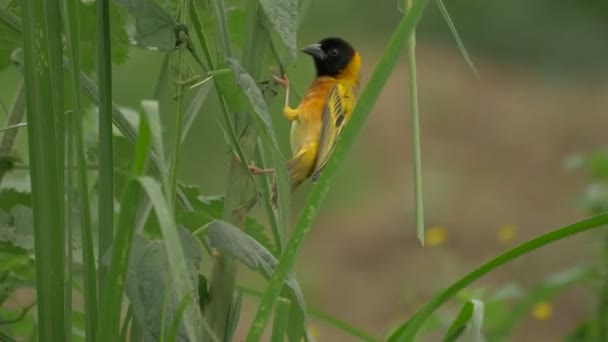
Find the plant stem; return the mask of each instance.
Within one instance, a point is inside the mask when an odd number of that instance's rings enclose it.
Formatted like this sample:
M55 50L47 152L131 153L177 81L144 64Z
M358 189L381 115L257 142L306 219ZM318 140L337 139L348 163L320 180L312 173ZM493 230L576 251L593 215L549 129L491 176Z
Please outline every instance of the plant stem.
M69 157L75 160L78 172L74 172L74 163L69 163L67 172L71 176L67 178L72 183L76 178L80 197L73 205L79 208L82 248L82 256L84 272L83 279L84 284L85 320L85 329L86 335L92 341L96 335L98 312L97 270L95 259L91 213L89 195L88 169L86 163L83 121L84 113L81 97L81 80L79 76L81 71L80 48L80 25L79 10L80 2L76 0L63 0L62 13L64 20L64 27L70 60L70 72L74 109L69 118L71 131L68 135L69 146L71 147ZM68 193L73 194L73 186L68 186ZM68 211L68 217L72 219L72 211ZM71 245L72 241L71 235L67 243ZM68 224L67 226L71 233L72 226ZM69 257L70 265L73 258ZM75 173L76 177L70 177ZM69 284L73 283L70 279Z
M21 13L23 18L28 18L28 24L23 29L24 73L28 122L28 146L30 154L32 197L32 204L34 216L34 230L35 248L38 321L38 335L53 341L65 341L67 333L65 323L65 260L64 255L65 247L64 220L63 173L58 172L64 165L58 157L58 149L63 149L62 138L57 131L58 116L63 115L63 84L61 68L62 52L61 25L59 11L59 4L57 0L47 0L44 7L36 0L21 1Z
M424 218L421 167L420 129L418 101L416 57L415 49L416 45L415 29L414 27L408 39L409 84L409 88L412 132L412 139L414 174L415 217L415 222L417 230L417 235L420 242L424 245ZM406 7L408 12L412 5L412 0L406 0Z
M97 11L98 67L99 91L99 158L100 162L99 175L99 209L98 243L99 287L100 301L103 302L103 298L107 269L102 266L102 258L112 244L114 233L114 193L113 168L112 99L112 83L110 25L109 0L97 0Z
M240 308L233 308L233 298L236 276L236 262L232 259L216 253L213 260L212 273L209 290L211 299L206 310L205 315L209 322L212 330L217 336L221 340L230 335L227 329L227 324L231 315L231 309L240 310ZM251 176L240 160L233 156L230 162L230 167L223 215L223 219L239 227L243 226L247 216L247 203L254 184L251 180ZM261 56L267 45L265 36L260 38L258 18L258 1L248 1L246 10L247 16L246 20L248 36L246 42L243 64L246 70L255 78L259 75L261 68ZM252 119L250 113L235 113L232 121L237 123L237 128L247 127L240 140L244 156L249 161L253 155L258 135L257 126L246 124ZM225 29L225 13L217 13L223 43L229 42L228 33ZM214 8L223 8L223 0L214 0ZM224 45L224 57L229 57L230 49ZM222 95L218 94L222 102Z
M186 61L185 59L187 50L185 44L181 44L176 53L177 55L174 78L176 94L176 103L173 127L172 141L173 153L171 159L169 171L169 187L165 189L168 197L171 210L175 211L176 194L177 186L177 172L179 161L179 156L181 148L183 122L183 113L184 93L186 88L181 81L187 77ZM182 0L180 6L179 18L178 19L180 23L185 23L189 16L188 12L190 8L189 0Z

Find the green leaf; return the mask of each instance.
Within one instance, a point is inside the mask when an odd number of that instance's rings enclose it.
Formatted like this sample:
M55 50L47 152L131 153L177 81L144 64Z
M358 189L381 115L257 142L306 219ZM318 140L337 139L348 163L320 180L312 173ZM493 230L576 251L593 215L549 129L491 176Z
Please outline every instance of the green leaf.
M135 319L141 330L145 341L159 341L162 323L162 315L165 296L167 290L169 297L164 325L169 327L176 316L180 301L175 291L175 287L168 269L168 261L166 252L162 241L150 241L138 235L133 239L132 252L129 262L129 268L127 272L125 288ZM180 236L189 272L189 276L198 288L198 275L197 268L202 260L202 255L198 245L193 237L186 230L179 230ZM183 323L177 331L178 339L188 339ZM191 300L198 300L198 293L192 293Z
M248 111L250 108L249 102L247 98L239 88L234 74L230 72L230 69L225 69L229 66L226 64L221 64L219 70L213 72L214 82L225 99L230 112L236 112L240 113Z
M237 80L238 85L247 97L254 114L254 118L261 130L261 138L263 142L271 151L278 191L278 219L277 221L282 240L285 235L286 228L289 223L290 216L289 212L290 204L291 187L285 159L281 152L272 123L272 119L270 115L263 96L256 83L250 75L246 73L236 59L229 59L228 62L234 73Z
M266 16L286 47L290 57L294 60L296 59L297 51L297 27L298 17L297 19L298 4L298 0L284 0L280 1L274 0L259 0L260 3Z
M224 207L225 196L201 196L196 186L180 184L180 187L192 205L195 211L178 211L177 216L177 223L182 225L192 232L208 224L216 219L221 219ZM266 228L255 219L251 217L247 217L244 228L245 232L268 250L275 252L276 249L266 234Z
M8 211L12 208L17 205L21 205L31 207L31 193L18 191L14 189L2 189L0 192L0 209L5 210L3 211Z
M11 57L12 52L22 45L20 33L2 20L0 20L0 71L5 69L12 64Z
M266 278L270 278L275 271L278 262L271 252L255 240L246 234L238 228L227 222L218 220L214 220L210 225L208 235L210 245L223 253L231 256L238 260L250 269L260 272ZM285 279L285 284L289 290L290 298L297 307L302 316L304 334L308 334L308 330L306 320L304 299L300 287L292 273ZM312 339L310 336L307 340Z
M151 0L113 0L116 4L126 8L129 13L134 17L135 23L135 30L131 37L137 45L155 51L167 51L174 50L177 42L176 35L176 31L177 23L169 12L155 3Z
M32 208L18 204L11 208L9 212L0 211L0 245L5 243L13 247L16 247L28 252L32 252L34 249L34 240L33 217Z
M481 331L484 313L484 303L476 299L472 299L467 301L449 328L443 340L445 342L455 342L468 328L471 342L472 341L481 342L483 339Z
M244 46L246 34L245 33L246 16L244 8L240 7L233 7L228 9L227 10L227 24L228 24L230 40L234 47L241 51Z
M98 49L96 38L96 7L94 2L86 3L82 1L78 1L79 5L80 19L80 47L82 51L86 51L88 53L81 53L82 59L82 71L89 74L95 70L97 53ZM111 54L112 63L119 64L125 63L128 59L129 55L129 38L125 30L126 22L126 14L116 6L110 6L111 24L110 22L111 43L112 47Z
M193 299L198 295L196 282L198 278L189 276L186 260L188 253L188 249L183 247L181 242L179 232L171 214L167 201L163 196L160 184L150 177L141 177L137 180L147 194L152 204L159 222L163 237L164 245L168 260L168 270L174 282L174 287L177 297L180 301L186 297ZM189 305L185 310L183 317L183 321L187 335L188 340L200 340L200 338L195 338L202 332L202 317L198 305ZM198 303L198 300L191 300L192 303ZM195 239L189 235L190 239Z

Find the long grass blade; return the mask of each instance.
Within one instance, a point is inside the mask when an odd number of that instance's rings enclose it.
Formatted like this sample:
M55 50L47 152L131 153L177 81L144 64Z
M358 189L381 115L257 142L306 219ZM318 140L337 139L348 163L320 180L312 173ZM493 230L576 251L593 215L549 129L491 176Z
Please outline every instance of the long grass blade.
M74 110L71 116L74 130L72 140L76 148L77 176L80 197L78 202L79 206L80 219L84 273L85 327L86 336L91 340L96 336L96 330L98 306L97 278L93 239L93 235L89 196L88 173L86 161L83 122L84 112L81 99L80 68L80 37L79 0L62 0L62 15L64 19L64 27L70 60L70 76L74 106Z
M450 16L448 11L443 2L443 0L436 0L436 3L453 36L459 48L459 49L467 64L476 77L479 78L478 70L477 69L469 55Z
M342 321L323 312L317 310L311 309L307 309L306 311L309 316L316 318L321 321L361 341L370 342L379 342L381 339L376 338L352 325L346 322ZM245 294L258 298L260 298L263 296L263 292L247 287L239 286L238 288Z
M117 223L117 230L112 247L111 259L106 280L106 285L103 289L105 299L101 303L101 310L99 318L97 336L96 341L114 341L118 339L119 325L121 314L121 306L125 284L124 280L126 275L136 219L142 191L136 179L145 172L151 145L150 131L147 116L143 114L140 118L139 134L136 146L134 160L131 173L132 177L126 185L121 198L121 208ZM136 324L132 324L132 331Z
M429 301L408 321L401 326L388 339L389 342L405 341L413 341L424 323L432 314L436 310L447 301L459 292L481 277L507 263L519 257L546 245L586 231L604 226L608 223L608 214L602 214L578 222L542 235L526 242L502 254L483 264L459 280L443 291L436 295Z
M99 180L98 188L99 192L99 204L98 215L99 219L98 236L98 252L100 301L104 301L106 270L102 265L101 259L112 244L114 233L114 207L113 156L112 113L112 81L111 58L110 23L109 0L97 0L97 26L98 56L97 63L99 86Z
M421 154L419 108L418 103L417 71L416 62L416 38L415 29L413 29L408 39L409 90L412 132L412 147L414 183L415 213L415 221L418 239L424 246L424 215L423 202ZM412 5L412 0L406 0L408 10Z
M61 69L62 53L61 26L58 0L48 0L43 7L37 0L21 1L22 18L28 18L28 24L23 29L24 62L26 101L28 112L28 133L35 243L38 326L39 335L54 341L65 341L67 337L65 322L66 314L64 296L65 292L64 275L64 209L62 161L58 158L57 149L63 149L63 138L57 130L58 117L64 115L62 106L63 88Z
M407 40L422 14L428 0L419 0L414 2L409 12L401 21L377 65L354 110L352 117L325 168L316 185L312 190L307 200L302 213L297 222L294 232L289 240L283 253L280 258L278 267L269 283L248 333L247 341L258 341L267 323L274 303L280 292L282 285L292 268L302 243L308 232L323 200L328 190L331 179L336 172L340 163L349 149L353 144L367 117L384 87L406 44Z

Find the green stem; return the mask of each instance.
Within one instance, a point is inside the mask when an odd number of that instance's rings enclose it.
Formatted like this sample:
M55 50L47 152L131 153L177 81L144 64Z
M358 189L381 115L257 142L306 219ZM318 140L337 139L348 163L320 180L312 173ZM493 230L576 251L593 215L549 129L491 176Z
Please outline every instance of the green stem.
M238 149L243 146L242 151L238 151L239 158L231 158L230 167L223 215L223 219L239 227L243 226L247 216L247 208L246 204L253 184L252 177L244 163L253 155L257 138L257 132L256 125L247 125L247 120L251 120L249 113L235 113L233 121L230 117L221 93L216 87L226 122L233 140L237 139L234 147ZM210 324L211 329L221 341L230 335L228 323L232 315L231 310L241 310L233 305L233 298L236 276L236 264L234 260L219 254L214 254L212 273L209 290L211 299L206 310L205 315ZM254 78L258 76L261 64L255 57L262 54L266 46L259 39L256 44L252 44L252 39L256 39L258 24L257 20L258 8L258 1L248 1L246 10L247 16L246 21L249 34L244 52L244 66L250 68L248 71ZM229 38L226 23L225 13L220 10L224 8L223 0L214 0L214 7L223 46L224 59L230 57ZM242 123L238 127L247 127L239 142L233 130L232 122ZM214 69L212 64L208 64Z
M83 122L84 112L81 97L81 81L79 76L81 71L80 48L80 35L79 0L63 0L62 12L67 39L66 38L70 60L69 65L73 99L75 109L70 117L72 132L68 135L69 145L76 150L69 154L69 158L75 158L77 168L76 177L69 177L68 180L77 179L80 198L78 200L81 233L83 265L84 273L83 279L84 283L85 319L85 328L86 334L92 342L96 334L98 313L98 305L97 278L91 214L89 195L88 168L86 158ZM73 173L73 166L70 162L67 173ZM72 193L73 189L70 185L67 192ZM71 225L66 225L71 232ZM67 243L72 243L71 236ZM69 216L73 211L68 211ZM73 258L69 257L70 263Z
M102 258L112 244L114 236L114 192L113 169L112 100L112 83L110 25L109 0L97 0L97 22L98 56L99 102L99 158L100 162L99 175L99 209L98 245L99 285L100 301L104 300L103 296L107 270L102 265Z
M172 144L173 152L169 168L169 186L166 190L171 210L175 211L176 194L178 179L177 173L181 148L182 135L183 123L182 125L184 111L183 108L185 88L181 81L187 77L186 60L186 46L182 43L177 52L176 71L174 75L174 79L176 94L176 107L174 115L173 132L172 136L173 140ZM180 4L180 9L178 21L184 24L189 16L190 0L182 0Z
M416 44L415 27L408 38L408 49L410 102L412 133L412 146L414 173L415 219L418 239L424 246L424 216L423 203L422 180L421 161L420 130L418 100L417 79L416 54L415 50ZM409 11L412 5L412 0L406 0L406 7Z
M65 294L65 248L64 219L63 172L58 172L64 167L63 162L58 157L58 149L63 149L62 138L57 130L58 116L63 116L63 85L61 69L62 47L59 5L58 0L47 0L44 7L36 0L21 1L21 13L23 18L28 18L28 24L23 29L24 73L28 122L28 144L31 170L32 204L34 219L35 258L36 264L37 310L38 335L53 341L65 341L67 335L65 323L66 311L64 298Z

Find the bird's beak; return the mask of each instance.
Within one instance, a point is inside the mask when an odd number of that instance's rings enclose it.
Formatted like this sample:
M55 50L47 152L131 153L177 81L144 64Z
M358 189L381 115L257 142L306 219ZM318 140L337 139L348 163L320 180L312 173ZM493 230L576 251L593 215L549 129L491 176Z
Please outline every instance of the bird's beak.
M322 60L325 59L326 55L324 51L321 48L321 44L316 43L318 44L312 44L307 46L300 50L303 52L313 57L314 58Z

